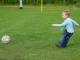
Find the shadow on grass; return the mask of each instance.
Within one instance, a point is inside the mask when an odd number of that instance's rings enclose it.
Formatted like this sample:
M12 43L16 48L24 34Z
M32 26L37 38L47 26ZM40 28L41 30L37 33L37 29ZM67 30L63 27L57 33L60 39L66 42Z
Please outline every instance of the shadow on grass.
M77 43L68 44L68 46L67 47L78 46L80 45L80 42L75 42Z

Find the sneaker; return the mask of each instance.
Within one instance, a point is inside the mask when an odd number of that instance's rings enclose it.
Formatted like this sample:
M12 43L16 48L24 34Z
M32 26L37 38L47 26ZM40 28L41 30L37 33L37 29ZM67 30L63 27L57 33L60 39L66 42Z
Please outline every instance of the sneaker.
M54 44L59 48L60 48L59 44Z

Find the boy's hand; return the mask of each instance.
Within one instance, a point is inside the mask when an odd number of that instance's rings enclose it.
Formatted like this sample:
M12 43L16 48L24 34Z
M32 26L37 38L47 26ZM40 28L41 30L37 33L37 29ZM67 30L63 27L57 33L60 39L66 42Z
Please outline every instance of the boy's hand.
M79 28L80 26L80 25L78 26Z
M54 24L51 25L54 26Z

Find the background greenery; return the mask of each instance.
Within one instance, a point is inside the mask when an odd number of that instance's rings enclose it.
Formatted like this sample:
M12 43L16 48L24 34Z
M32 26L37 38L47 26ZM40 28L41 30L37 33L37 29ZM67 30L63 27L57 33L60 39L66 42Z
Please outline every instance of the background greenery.
M43 3L46 4L74 4L78 2L80 2L80 0L43 0ZM23 2L23 4L32 4L36 5L40 4L41 0L22 0ZM19 4L19 0L0 0L0 3L3 4Z
M62 27L52 27L51 24L54 23L62 23L63 21L63 20L61 16L62 11L66 9L70 10L71 14L70 17L79 23L80 23L80 8L75 7L71 6L58 6L48 5L44 6L43 12L40 11L40 6L25 6L23 7L25 8L20 10L18 6L12 6L8 5L6 6L0 6L0 39L1 39L3 35L9 35L11 38L11 40L9 44L2 44L2 42L0 42L0 60L80 60L80 52L79 54L80 50L80 28L75 26L74 25L74 30L75 30L74 34L71 38L66 48L62 48L60 49L55 46L55 45L59 40L59 38L61 37L63 30L61 33L60 28Z

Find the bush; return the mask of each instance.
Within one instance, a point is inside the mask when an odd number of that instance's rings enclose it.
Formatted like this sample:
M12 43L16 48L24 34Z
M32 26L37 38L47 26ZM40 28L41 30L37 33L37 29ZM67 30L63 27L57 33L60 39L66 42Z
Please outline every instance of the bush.
M62 3L69 4L76 4L78 2L80 2L80 0L43 0L43 4L64 4ZM19 1L21 0L0 0L0 4L19 4ZM32 4L37 5L41 3L41 0L22 0L23 2L23 4ZM79 4L80 3L77 4L78 6ZM64 1L65 1L65 2L64 3Z
M78 2L77 4L76 2L76 7L80 7L80 2Z
M4 4L18 4L19 2L19 0L4 0Z
M24 4L30 4L30 0L24 0L23 3Z

